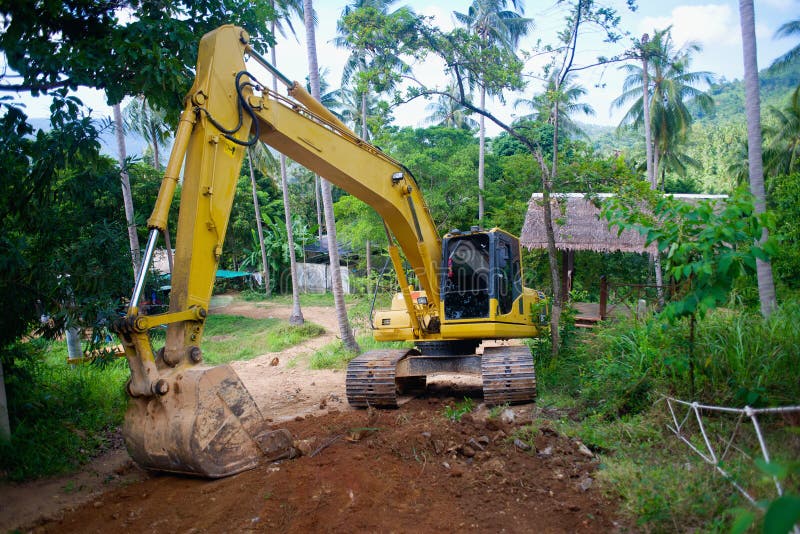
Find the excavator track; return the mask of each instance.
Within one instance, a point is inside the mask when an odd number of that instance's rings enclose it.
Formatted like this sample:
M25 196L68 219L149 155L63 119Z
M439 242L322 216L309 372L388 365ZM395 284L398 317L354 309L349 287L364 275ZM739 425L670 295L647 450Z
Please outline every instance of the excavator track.
M493 406L505 404L524 403L533 401L536 395L536 379L532 354L528 348L523 346L485 347L481 362L484 400L487 405Z
M380 349L367 352L355 358L348 364L346 378L346 393L349 404L357 408L365 408L369 406L384 408L397 408L396 370L398 362L416 351L405 349Z

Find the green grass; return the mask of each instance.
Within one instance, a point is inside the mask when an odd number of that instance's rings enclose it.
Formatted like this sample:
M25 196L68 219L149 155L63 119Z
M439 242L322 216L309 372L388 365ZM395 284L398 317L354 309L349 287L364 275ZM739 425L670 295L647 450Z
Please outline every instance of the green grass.
M322 347L311 356L309 364L310 368L314 370L325 369L344 369L349 361L353 359L357 354L353 353L346 349L339 339ZM371 334L370 335L358 336L357 341L361 349L362 353L371 350L382 348L411 348L412 344L400 342L391 342L391 343L375 341Z
M750 507L730 483L666 429L669 413L661 394L723 406L796 405L800 392L796 371L800 366L800 303L788 300L766 321L756 311L741 307L717 310L697 322L693 388L690 380L687 321L672 323L656 317L647 322L622 322L602 327L593 334L576 334L553 360L547 339L529 342L535 355L539 388L538 407L551 409L548 413L559 432L581 440L601 456L601 469L596 473L602 488L620 502L620 510L635 531L658 532L728 532L735 518L734 509ZM759 498L774 497L774 487L751 459L761 455L751 424L745 420L734 443L737 448L723 466ZM780 417L760 418L774 460L788 466L800 455L800 434L796 425ZM705 425L727 438L736 426L736 417L716 416L705 419ZM800 477L796 472L783 483L791 494L800 491ZM692 438L702 449L702 439L695 430Z
M29 342L16 344L6 349L4 357L12 436L10 442L0 443L0 475L11 480L22 480L67 472L75 469L108 446L109 433L122 423L126 403L123 386L129 374L125 360L117 360L102 368L97 365L88 364L71 367L66 364L66 346L64 342L47 342L43 340L34 340Z
M460 421L463 416L473 411L475 405L473 399L466 397L461 401L456 402L454 405L446 405L443 412L445 417L451 421L456 422Z
M361 331L369 331L369 317L372 306L372 297L364 294L349 294L344 297L351 326ZM262 293L248 290L240 293L237 298L245 301L286 306L292 304L292 295L274 295L267 297ZM300 295L301 306L330 307L333 314L334 299L332 293L318 294L309 293ZM390 308L392 295L387 293L380 293L377 298L375 304L375 310Z
M308 322L301 326L291 326L277 319L255 319L245 317L219 314L208 316L204 337L203 352L205 361L211 365L251 359L267 352L277 352L319 335L325 331L321 326Z
M66 363L66 346L64 342L53 342L37 339L9 347L3 355L12 431L11 442L0 443L0 478L23 480L72 471L109 446L108 439L123 420L126 403L124 385L129 375L125 359L116 359L102 367L96 363L70 366ZM276 319L255 319L223 315L212 315L207 319L203 345L205 361L210 365L246 359L268 352L276 352L321 334L325 330L311 322L296 328ZM157 346L163 343L163 330L156 330L152 335Z

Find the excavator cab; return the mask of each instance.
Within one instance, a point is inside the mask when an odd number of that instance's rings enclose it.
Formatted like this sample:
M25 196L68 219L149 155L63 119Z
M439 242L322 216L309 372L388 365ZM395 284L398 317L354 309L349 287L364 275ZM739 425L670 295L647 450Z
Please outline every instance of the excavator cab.
M501 231L480 231L476 228L472 232L464 233L457 230L451 231L443 240L443 258L441 288L441 299L443 303L445 321L453 320L489 318L492 310L490 304L493 300L497 303L495 311L498 316L511 313L513 304L522 294L521 272L518 239Z

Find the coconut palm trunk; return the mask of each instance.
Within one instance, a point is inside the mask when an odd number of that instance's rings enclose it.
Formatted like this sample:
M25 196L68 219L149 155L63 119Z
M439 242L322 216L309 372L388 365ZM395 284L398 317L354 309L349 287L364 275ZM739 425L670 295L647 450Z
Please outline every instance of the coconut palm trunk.
M265 286L265 294L270 297L271 291L270 275L268 265L260 210L257 193L257 187L252 160L252 148L248 148L248 161L253 199L258 237L262 263L262 274Z
M655 171L656 157L653 148L651 116L650 109L648 51L646 47L649 39L648 35L644 34L641 41L642 47L642 73L644 129L645 135L646 161L646 167L647 177L651 190L655 190L657 186L656 181L656 169ZM660 307L664 307L663 281L663 277L660 259L658 251L652 254L658 302Z
M331 190L331 183L321 178L321 192L324 215L328 238L328 245L331 268L332 289L337 319L343 344L349 350L355 352L361 352L351 329L345 304L340 268ZM309 68L309 79L313 98L320 100L320 92L319 69L316 48L312 0L304 0L304 20L307 38L307 49Z
M653 164L653 152L651 122L649 95L649 86L648 57L647 44L649 40L649 36L645 33L642 37L641 41L642 49L642 73L644 126L646 157L646 169L648 182L650 183L651 189L655 189L656 185Z
M759 86L755 29L754 0L740 0L739 5L743 52L745 92L745 108L747 124L748 156L750 190L755 199L755 213L763 213L766 208L763 167ZM756 268L761 311L764 316L768 317L776 307L776 297L771 264L757 259ZM769 236L766 227L762 232L761 242L766 241Z
M141 263L139 242L134 217L134 209L129 176L127 172L126 163L127 156L123 122L120 104L113 105L113 112L118 153L118 159L120 167L120 176L124 208L126 219L134 278L138 276Z
M2 359L0 359L0 441L9 441L11 437L10 421L8 414L8 406L4 380L4 374L3 370Z
M480 114L479 125L479 147L478 170L478 219L480 223L484 217L484 190L485 182L484 178L485 172L485 117ZM481 88L480 104L480 108L485 110L486 88Z
M365 140L369 140L367 121L367 114L368 116L367 107L367 98L368 96L366 91L364 91L361 96L361 106L362 128L362 133L361 137Z
M279 158L281 187L282 193L290 263L290 272L292 292L292 311L289 318L289 324L297 326L304 324L304 318L301 307L300 300L298 271L294 241L292 216L288 186L286 155L280 154ZM273 46L271 52L271 58L273 65L277 67L276 48ZM273 76L273 91L277 92L277 77ZM272 32L275 36L275 23L273 20L272 27Z

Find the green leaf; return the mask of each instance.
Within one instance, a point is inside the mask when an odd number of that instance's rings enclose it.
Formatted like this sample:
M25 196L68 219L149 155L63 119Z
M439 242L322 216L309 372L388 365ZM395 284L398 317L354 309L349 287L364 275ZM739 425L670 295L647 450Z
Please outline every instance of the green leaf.
M787 475L789 470L788 466L784 464L775 462L767 462L762 458L754 459L754 462L759 470L763 473L772 477L774 477L780 480L784 479Z
M767 534L785 534L791 531L796 523L800 520L800 497L786 494L772 501L767 510L764 520L763 531Z
M734 520L731 526L731 534L741 534L747 531L755 519L756 515L753 511L746 509L738 508L733 510L735 514Z

